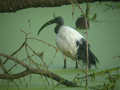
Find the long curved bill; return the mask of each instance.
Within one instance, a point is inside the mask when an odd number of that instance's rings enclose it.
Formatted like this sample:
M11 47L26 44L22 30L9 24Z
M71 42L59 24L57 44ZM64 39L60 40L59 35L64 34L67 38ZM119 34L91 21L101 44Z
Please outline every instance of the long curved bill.
M42 30L47 26L56 22L55 19L53 19L49 21L44 24L43 25L39 30L37 34L38 36Z

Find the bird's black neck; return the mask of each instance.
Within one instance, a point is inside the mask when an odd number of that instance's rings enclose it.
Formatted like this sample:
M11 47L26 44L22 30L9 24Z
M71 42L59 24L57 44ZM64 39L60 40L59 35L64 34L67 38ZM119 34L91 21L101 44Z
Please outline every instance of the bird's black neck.
M62 25L63 24L59 25L61 24L57 24L55 28L55 33L57 34L59 32L60 28Z
M60 16L58 17L56 17L53 21L55 24L56 22L55 33L57 34L58 33L61 26L64 25L64 21L62 17Z

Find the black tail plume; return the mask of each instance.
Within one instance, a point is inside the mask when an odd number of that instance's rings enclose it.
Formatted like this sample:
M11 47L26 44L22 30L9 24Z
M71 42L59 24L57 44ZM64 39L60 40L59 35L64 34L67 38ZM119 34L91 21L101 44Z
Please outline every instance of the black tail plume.
M88 54L89 64L88 64L90 68L92 65L96 66L96 63L99 62L98 58L94 55L90 49L88 47ZM86 61L87 61L87 60L86 59Z
M76 42L77 46L79 46L78 50L77 51L77 57L78 55L77 59L79 60L82 60L84 64L85 63L86 65L87 61L87 55L86 44L86 40L85 39L81 39L82 44L81 45L80 41L78 41ZM89 69L92 65L96 66L96 63L100 61L97 59L97 58L90 49L90 45L88 45L88 56L89 64L88 62Z

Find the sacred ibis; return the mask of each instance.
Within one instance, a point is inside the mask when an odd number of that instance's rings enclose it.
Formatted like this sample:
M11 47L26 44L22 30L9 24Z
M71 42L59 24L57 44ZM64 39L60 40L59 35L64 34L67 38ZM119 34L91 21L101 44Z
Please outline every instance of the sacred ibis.
M56 44L59 50L66 56L71 58L71 59L76 61L76 68L78 68L77 62L80 60L82 60L82 62L86 64L87 60L86 59L86 41L84 37L77 31L71 27L67 26L64 25L64 21L62 17L60 16L56 17L54 19L50 20L44 24L43 25L39 30L38 33L39 36L40 31L47 26L51 24L54 24L55 22L56 26L54 30L54 31L56 34ZM89 69L92 65L96 66L96 62L98 62L98 60L96 56L94 55L90 49L90 47L88 47L88 53L89 61L88 66L89 64Z

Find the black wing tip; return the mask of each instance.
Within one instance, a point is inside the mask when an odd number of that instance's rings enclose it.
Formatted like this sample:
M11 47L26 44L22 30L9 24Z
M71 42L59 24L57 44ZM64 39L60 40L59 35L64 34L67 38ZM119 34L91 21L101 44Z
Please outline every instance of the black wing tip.
M90 61L89 65L91 69L91 66L95 66L97 69L97 64L100 63L97 57L96 56L91 60Z

